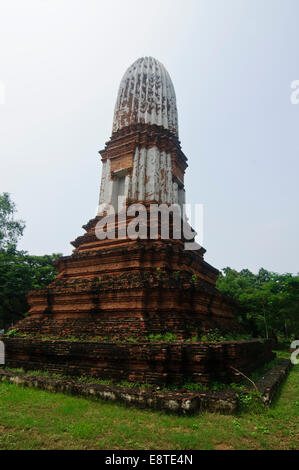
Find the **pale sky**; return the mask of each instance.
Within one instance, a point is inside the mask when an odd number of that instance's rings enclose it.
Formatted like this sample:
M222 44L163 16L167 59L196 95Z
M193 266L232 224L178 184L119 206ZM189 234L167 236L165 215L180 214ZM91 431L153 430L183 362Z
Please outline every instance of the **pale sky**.
M298 176L299 172L299 105L290 104L291 83L299 78L299 0L0 0L0 155L1 159L0 192L9 191L18 208L18 216L26 221L26 231L18 247L34 254L58 252L70 255L72 248L69 242L84 232L80 227L95 215L100 184L101 164L98 152L110 137L115 102L120 81L125 71L138 57L150 55L162 62L170 74L176 90L181 144L189 164L186 175L187 202L204 204L204 245L207 251L204 259L219 269L228 266L238 269L248 268L256 272L260 267L279 272L299 272Z

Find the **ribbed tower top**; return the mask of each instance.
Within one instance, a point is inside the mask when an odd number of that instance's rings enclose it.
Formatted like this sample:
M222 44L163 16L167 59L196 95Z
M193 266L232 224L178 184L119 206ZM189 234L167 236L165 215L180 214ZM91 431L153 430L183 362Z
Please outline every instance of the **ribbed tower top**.
M142 57L135 61L128 69L124 75L120 84L118 95L115 107L113 125L113 133L125 127L133 124L144 123L161 126L175 134L178 138L178 121L175 90L169 74L163 65L157 60L151 57Z

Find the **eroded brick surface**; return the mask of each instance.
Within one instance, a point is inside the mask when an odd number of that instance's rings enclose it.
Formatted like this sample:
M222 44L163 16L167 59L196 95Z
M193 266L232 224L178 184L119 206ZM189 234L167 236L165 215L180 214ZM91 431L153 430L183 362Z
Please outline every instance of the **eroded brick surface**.
M92 376L102 379L111 379L117 382L126 381L161 385L166 384L176 384L181 385L185 382L201 382L207 384L214 381L229 383L238 381L241 377L235 375L232 367L249 373L274 358L271 340L263 340L241 341L218 343L188 343L184 342L170 343L100 343L88 341L54 341L33 339L5 338L6 352L6 366L13 368L21 367L27 370L46 370L50 372L76 376L83 375Z

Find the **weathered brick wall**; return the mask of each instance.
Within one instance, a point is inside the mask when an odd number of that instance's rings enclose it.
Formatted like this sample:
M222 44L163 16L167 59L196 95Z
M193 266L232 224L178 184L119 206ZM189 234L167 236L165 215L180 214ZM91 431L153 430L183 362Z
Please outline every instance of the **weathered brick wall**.
M154 273L131 273L118 276L106 276L90 279L58 279L48 288L29 292L28 300L31 307L29 316L15 326L23 333L63 336L99 336L117 339L140 338L153 334L171 332L177 335L178 339L188 338L207 330L217 328L231 332L240 328L235 319L234 312L235 305L208 283L200 280L193 281L190 273L183 275L178 279L174 277L174 273L159 272L159 277Z
M181 414L192 414L200 410L206 410L224 413L233 413L237 411L239 402L237 392L229 388L216 391L210 391L190 392L183 389L172 390L162 389L154 386L145 388L136 386L132 387L116 384L102 384L89 381L83 383L75 378L38 375L32 375L8 369L0 368L0 381L7 381L22 386L34 387L39 389L65 393L93 398L122 402L126 404L140 407L173 412ZM264 405L270 404L282 383L285 379L292 365L290 360L282 359L271 369L266 371L256 383L257 388L263 397ZM253 389L248 381L248 391Z
M180 390L175 390L159 389L159 387L131 387L115 384L83 383L75 378L66 378L53 376L35 375L31 375L26 373L0 368L0 381L8 382L25 387L31 387L52 392L58 392L87 397L93 399L98 399L121 402L128 406L134 406L142 408L147 408L180 414L193 414L199 411L208 410L214 412L220 412L226 414L231 414L237 411L238 405L238 398L236 392L228 389L219 391L191 392Z
M157 384L182 384L187 381L208 383L212 381L219 381L229 383L238 380L231 367L238 369L246 374L262 366L274 357L271 340L259 340L216 343L110 343L34 340L15 338L5 338L6 354L6 366L13 368L21 367L27 370L46 370L67 375L86 375L118 381L127 381Z

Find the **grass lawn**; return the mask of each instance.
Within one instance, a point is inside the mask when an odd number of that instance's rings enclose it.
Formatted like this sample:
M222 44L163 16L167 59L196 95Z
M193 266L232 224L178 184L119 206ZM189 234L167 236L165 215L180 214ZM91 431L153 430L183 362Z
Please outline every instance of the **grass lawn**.
M293 367L275 402L270 408L257 412L243 412L236 416L228 416L217 414L205 413L191 417L182 417L132 408L113 403L91 400L27 388L5 383L0 383L0 449L147 449L151 450L166 449L172 450L219 449L298 449L299 395L299 365Z

